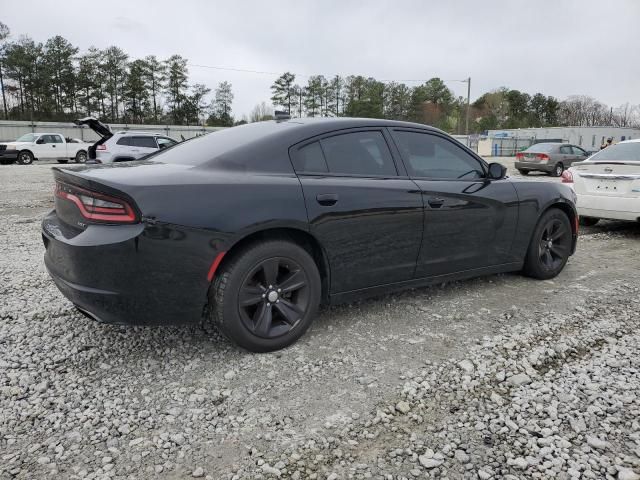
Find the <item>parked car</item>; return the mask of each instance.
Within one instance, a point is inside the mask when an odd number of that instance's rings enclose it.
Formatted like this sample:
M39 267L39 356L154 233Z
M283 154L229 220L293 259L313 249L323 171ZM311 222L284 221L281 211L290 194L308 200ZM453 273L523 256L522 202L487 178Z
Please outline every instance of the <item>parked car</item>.
M91 116L75 121L79 125L87 125L101 137L89 150L89 158L92 163L108 163L137 160L158 151L175 145L179 142L167 136L155 133L136 131L121 131L112 133L109 127Z
M540 171L548 173L552 176L559 177L565 169L569 168L574 162L585 160L589 155L585 150L578 146L567 143L537 143L523 151L516 154L515 168L523 175L527 175L531 171Z
M77 139L69 139L58 133L29 133L22 136L13 142L0 143L0 163L7 164L17 162L23 165L31 164L35 160L55 159L60 163L66 163L70 160L80 163L84 163L87 159L87 152L90 144Z
M259 122L218 131L162 151L149 160L90 167L55 167L55 208L42 223L46 267L60 290L87 316L103 322L147 325L212 321L236 343L252 351L273 351L295 342L311 324L320 302L338 303L390 291L499 272L520 271L535 278L548 279L558 275L577 245L577 217L572 189L559 183L507 179L504 165L488 163L445 133L423 125L386 120L338 118Z
M604 149L595 154L585 161L576 164L563 174L563 182L571 186L577 195L577 205L581 223L588 226L597 224L600 218L631 221L640 221L640 139L634 139L615 144Z

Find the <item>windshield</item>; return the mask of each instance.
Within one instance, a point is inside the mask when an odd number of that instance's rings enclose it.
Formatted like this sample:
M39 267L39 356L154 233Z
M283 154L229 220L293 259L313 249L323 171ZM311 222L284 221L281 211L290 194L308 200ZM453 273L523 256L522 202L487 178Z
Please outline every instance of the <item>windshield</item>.
M31 133L23 135L16 140L18 142L33 142L37 139L39 135L33 134L34 133Z
M631 142L627 143L622 143L609 146L590 157L587 161L636 161L640 162L640 142Z
M540 153L548 153L552 151L557 145L558 144L545 143L541 143L539 144L535 144L523 151L525 152Z

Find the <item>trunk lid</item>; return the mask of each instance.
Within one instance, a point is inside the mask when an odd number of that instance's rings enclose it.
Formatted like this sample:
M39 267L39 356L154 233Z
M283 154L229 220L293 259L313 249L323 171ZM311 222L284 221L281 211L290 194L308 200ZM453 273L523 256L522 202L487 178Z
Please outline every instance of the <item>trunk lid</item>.
M579 194L612 196L617 197L640 197L640 162L636 161L587 161L573 164L572 170L574 181L574 190Z
M87 149L89 159L94 160L96 159L96 150L97 146L102 144L114 135L113 134L108 125L104 124L95 118L93 117L85 117L75 121L76 125L83 126L81 125L86 125L94 131L101 138Z

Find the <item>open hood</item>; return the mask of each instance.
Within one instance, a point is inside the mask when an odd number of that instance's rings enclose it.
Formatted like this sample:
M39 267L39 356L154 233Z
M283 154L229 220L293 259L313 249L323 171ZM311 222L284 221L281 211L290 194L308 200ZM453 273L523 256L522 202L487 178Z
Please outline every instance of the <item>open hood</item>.
M86 117L76 120L75 123L77 125L86 125L99 135L102 139L106 140L114 136L109 127L93 117Z

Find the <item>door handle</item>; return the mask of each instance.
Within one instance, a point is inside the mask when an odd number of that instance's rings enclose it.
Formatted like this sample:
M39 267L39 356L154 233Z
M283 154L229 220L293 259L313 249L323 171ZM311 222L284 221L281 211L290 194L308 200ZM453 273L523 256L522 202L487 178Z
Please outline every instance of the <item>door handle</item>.
M318 194L316 197L317 202L321 205L326 206L332 206L336 204L339 198L338 194L334 194L332 193L330 194Z
M428 204L433 208L440 208L444 203L445 202L444 199L440 198L429 198L428 200Z
M56 147L55 143L54 145L52 145L53 148L57 148Z

